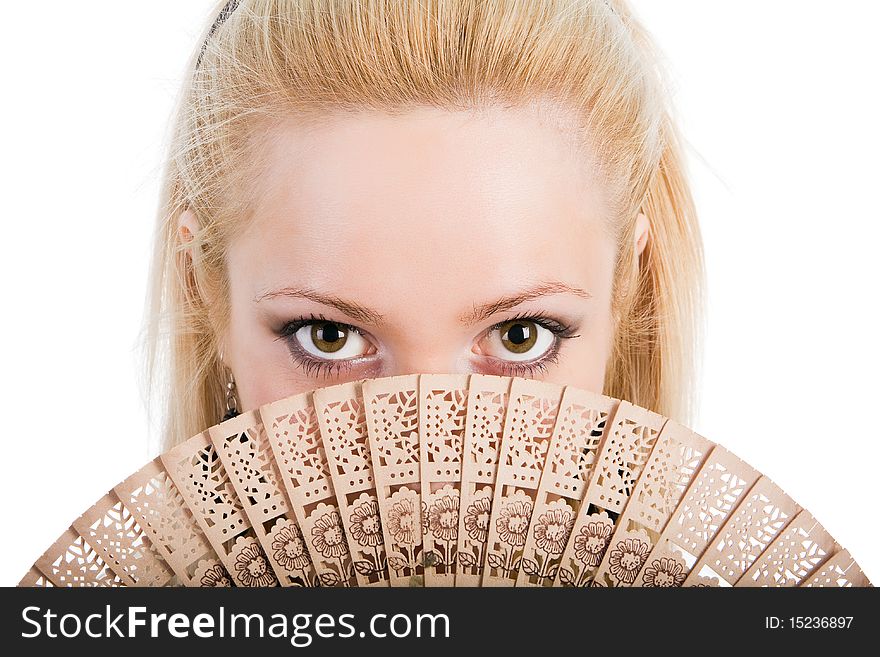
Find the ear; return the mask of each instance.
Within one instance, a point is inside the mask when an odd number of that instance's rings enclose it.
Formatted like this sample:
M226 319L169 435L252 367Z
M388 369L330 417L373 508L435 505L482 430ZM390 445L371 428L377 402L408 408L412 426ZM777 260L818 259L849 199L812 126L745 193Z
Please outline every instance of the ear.
M190 242L198 231L199 227L198 221L194 213L188 208L181 213L178 219L178 237L181 243L186 244Z
M634 233L635 239L636 255L640 256L647 244L650 233L650 224L645 214L640 212L636 220L636 224Z
M192 241L200 228L196 215L193 211L188 208L180 214L177 223L177 234L179 242L184 245L189 245ZM218 361L222 367L229 367L224 357L225 349L225 345L221 342L218 346ZM191 258L190 248L188 246L186 256Z

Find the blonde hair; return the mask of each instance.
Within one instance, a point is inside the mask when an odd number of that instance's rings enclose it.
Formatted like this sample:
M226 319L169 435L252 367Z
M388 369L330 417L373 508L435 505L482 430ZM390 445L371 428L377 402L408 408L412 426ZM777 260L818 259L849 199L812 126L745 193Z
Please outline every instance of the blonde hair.
M229 318L225 255L226 246L247 223L251 204L246 183L260 167L259 148L270 121L295 116L305 121L331 111L372 110L395 112L419 105L470 110L499 103L516 106L546 95L562 99L578 118L578 136L595 157L608 198L610 218L619 245L613 288L614 342L603 391L688 424L695 404L697 347L702 331L703 269L701 241L660 56L650 38L622 0L444 0L241 0L221 23L206 29L187 69L173 120L169 154L164 170L145 324L145 355L150 399L161 399L165 414L162 437L166 449L219 422L224 410L225 371L218 355ZM185 209L193 210L200 228L187 246L178 239L177 220ZM647 215L651 234L640 256L633 247L637 213ZM226 2L218 5L211 18L218 17Z

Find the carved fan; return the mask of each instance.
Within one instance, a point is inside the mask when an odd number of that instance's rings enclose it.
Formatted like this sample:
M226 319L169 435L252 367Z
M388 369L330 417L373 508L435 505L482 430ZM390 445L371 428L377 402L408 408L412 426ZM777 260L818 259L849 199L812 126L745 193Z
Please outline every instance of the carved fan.
M871 586L855 561L808 512L767 478L726 450L675 422L630 403L578 389L525 378L478 375L415 374L345 383L292 396L220 423L163 454L121 482L89 509L39 558L19 585L26 586L643 586Z

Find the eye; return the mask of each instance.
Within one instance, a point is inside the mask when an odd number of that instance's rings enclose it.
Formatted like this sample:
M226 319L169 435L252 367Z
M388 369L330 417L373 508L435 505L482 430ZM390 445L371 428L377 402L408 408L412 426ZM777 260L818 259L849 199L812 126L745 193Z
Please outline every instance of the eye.
M370 345L363 336L352 327L329 321L314 321L302 325L293 332L293 338L298 342L300 347L309 355L324 359L341 360L363 356Z
M503 322L490 329L485 339L486 346L481 348L486 355L502 360L519 362L536 360L541 358L553 350L557 342L556 337L557 332L546 327L540 323L527 318L518 318Z

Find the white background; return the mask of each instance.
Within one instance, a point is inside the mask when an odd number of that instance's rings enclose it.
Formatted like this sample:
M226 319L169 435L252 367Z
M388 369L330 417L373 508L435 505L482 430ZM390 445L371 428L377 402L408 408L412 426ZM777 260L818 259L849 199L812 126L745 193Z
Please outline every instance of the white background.
M779 484L851 551L873 581L880 581L877 470L880 460L877 264L880 217L877 201L880 143L878 90L880 5L874 2L639 0L632 5L659 42L671 71L707 253L709 306L701 414L694 430L726 446ZM4 36L0 41L5 83L0 111L3 128L0 168L3 183L0 276L3 302L0 383L5 444L0 493L4 513L0 584L13 585L68 524L107 490L159 452L142 404L134 349L141 324L150 243L167 122L185 62L200 33L212 2L57 2L42 3L11 3L3 9Z

